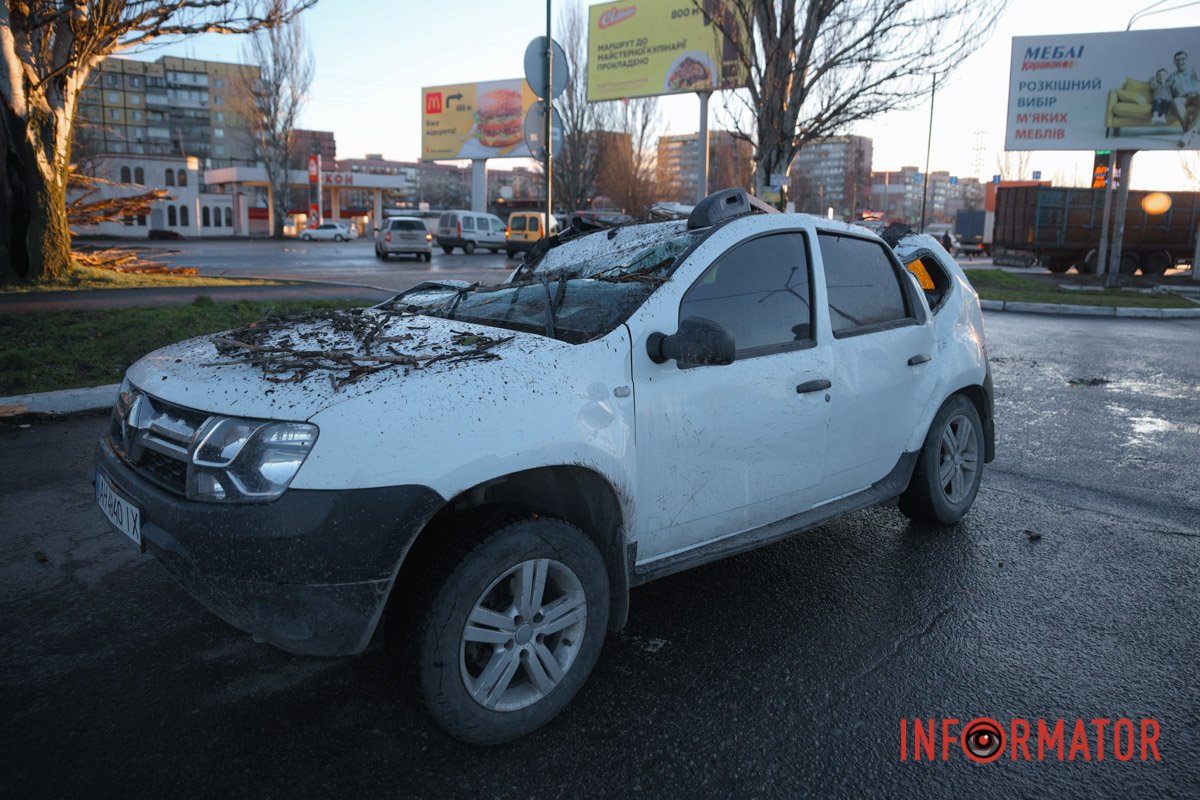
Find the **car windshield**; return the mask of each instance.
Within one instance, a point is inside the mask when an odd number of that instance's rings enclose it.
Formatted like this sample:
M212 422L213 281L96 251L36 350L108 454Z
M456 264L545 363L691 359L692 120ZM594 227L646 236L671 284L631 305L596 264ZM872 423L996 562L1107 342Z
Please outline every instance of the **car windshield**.
M605 335L627 319L670 275L683 255L706 231L688 231L684 223L677 221L627 226L595 232L570 240L546 252L522 281L492 287L456 287L430 283L419 285L384 304L383 308L478 323L542 334L573 343L586 342Z

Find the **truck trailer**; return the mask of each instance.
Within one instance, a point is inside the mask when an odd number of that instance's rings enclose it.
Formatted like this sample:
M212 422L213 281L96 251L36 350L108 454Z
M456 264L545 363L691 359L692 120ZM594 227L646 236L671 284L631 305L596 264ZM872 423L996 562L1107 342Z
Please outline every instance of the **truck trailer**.
M992 247L997 263L1039 263L1053 272L1062 273L1074 266L1080 272L1095 272L1103 218L1105 189L1023 186L998 188ZM1143 210L1142 201L1151 191L1129 191L1125 210L1125 228L1119 270L1124 274L1161 275L1180 259L1191 260L1200 226L1200 192L1170 192L1171 206L1165 213L1153 215ZM1117 213L1114 194L1113 221Z

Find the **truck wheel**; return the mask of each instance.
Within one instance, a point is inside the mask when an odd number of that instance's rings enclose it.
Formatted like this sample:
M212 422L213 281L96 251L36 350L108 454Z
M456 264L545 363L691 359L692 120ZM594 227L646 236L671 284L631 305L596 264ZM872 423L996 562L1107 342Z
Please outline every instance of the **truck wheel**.
M1047 259L1045 263L1046 267L1050 272L1059 274L1067 272L1071 266L1071 262L1068 257L1060 256L1052 256Z
M1144 260L1141 267L1142 274L1148 276L1161 276L1174 265L1174 259L1168 251L1164 250L1149 253Z
M410 624L388 640L406 649L412 678L425 708L446 732L464 742L482 745L500 744L531 732L553 719L574 697L597 661L605 635L609 606L609 587L605 563L593 543L575 526L555 518L517 512L475 518L461 538L427 571L426 588L407 611Z
M983 431L975 405L962 395L953 395L942 407L935 416L918 457L917 464L908 486L899 499L899 509L911 519L934 524L950 525L959 521L970 508L977 494L983 470Z
M1140 265L1140 258L1138 254L1133 252L1123 252L1120 259L1119 272L1124 275L1134 275Z

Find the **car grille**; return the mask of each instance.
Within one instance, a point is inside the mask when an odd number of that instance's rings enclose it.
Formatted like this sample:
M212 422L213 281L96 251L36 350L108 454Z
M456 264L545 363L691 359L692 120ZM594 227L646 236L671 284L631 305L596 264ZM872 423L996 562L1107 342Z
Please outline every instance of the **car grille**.
M113 414L110 437L113 448L123 462L140 475L175 495L185 496L187 488L187 469L191 450L199 434L210 418L207 414L171 404L132 388L120 398Z

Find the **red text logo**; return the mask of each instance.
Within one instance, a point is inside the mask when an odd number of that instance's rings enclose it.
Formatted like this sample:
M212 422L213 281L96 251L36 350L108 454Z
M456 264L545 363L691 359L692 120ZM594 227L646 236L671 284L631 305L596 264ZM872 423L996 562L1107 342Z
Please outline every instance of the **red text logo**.
M631 17L636 14L636 5L623 8L613 8L606 11L600 16L598 25L601 30L610 27Z
M900 719L900 761L948 761L961 758L977 763L989 763L1005 758L1012 761L1115 761L1161 761L1158 748L1160 725L1156 719L1102 718L1063 720L1013 718L1004 722L986 717L976 717L963 724L958 718Z

